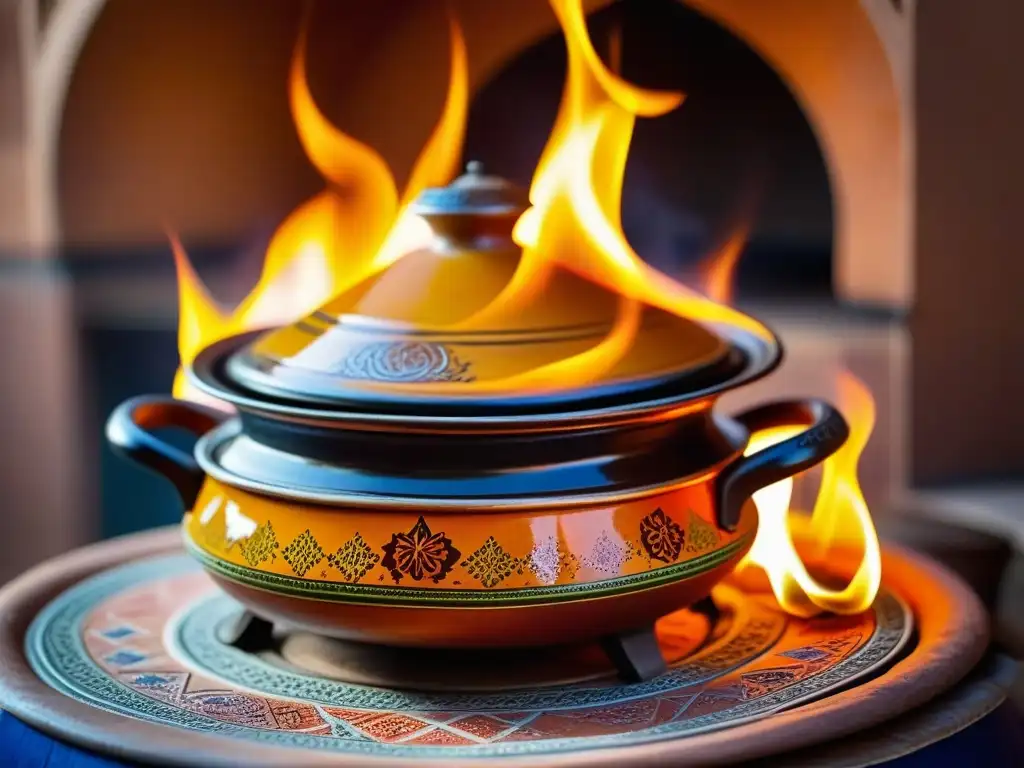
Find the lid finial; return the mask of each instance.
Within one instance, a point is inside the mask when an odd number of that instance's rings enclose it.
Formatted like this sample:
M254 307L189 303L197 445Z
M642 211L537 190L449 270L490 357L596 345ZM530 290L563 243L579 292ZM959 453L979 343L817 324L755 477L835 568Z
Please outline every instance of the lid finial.
M483 162L471 159L465 166L465 172L446 187L430 188L423 191L415 203L414 211L423 217L456 215L473 216L487 215L494 216L517 216L529 207L528 195L525 190L500 177L486 174Z

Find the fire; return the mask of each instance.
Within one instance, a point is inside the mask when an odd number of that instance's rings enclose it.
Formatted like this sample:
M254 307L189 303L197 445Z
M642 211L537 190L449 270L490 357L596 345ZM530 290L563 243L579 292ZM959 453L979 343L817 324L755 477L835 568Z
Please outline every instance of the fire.
M752 496L759 513L759 529L752 549L736 569L734 577L751 587L751 576L763 572L781 608L794 615L808 617L824 611L853 615L871 606L881 583L881 553L873 522L859 485L857 467L875 424L875 404L867 387L846 370L837 377L840 410L846 415L851 431L846 444L823 464L821 484L812 514L790 513L794 479L788 479L762 489ZM736 269L750 230L743 226L732 233L720 249L702 263L700 273L703 291L710 299L724 303L732 302ZM808 570L805 558L820 564L836 558L846 559L859 554L859 564L846 587L836 590L818 582ZM781 427L752 434L743 455L750 455L799 433L804 427Z
M295 48L289 82L290 108L306 156L328 182L325 190L295 209L277 229L267 249L260 278L248 296L230 313L218 306L194 270L177 236L170 236L177 269L179 297L179 367L172 390L176 396L198 398L202 395L190 388L183 371L206 346L239 333L294 321L318 308L329 299L395 261L400 256L429 242L431 234L426 222L408 212L408 204L427 186L445 186L456 174L461 154L468 103L468 73L466 47L460 26L453 17L450 22L451 61L448 91L441 117L415 163L401 199L388 164L374 149L353 139L331 125L317 107L306 78L305 63L307 17Z
M756 492L753 497L761 520L754 546L737 569L736 576L742 580L754 566L763 570L780 605L789 613L800 616L810 616L823 611L845 614L857 613L871 606L881 581L881 556L877 536L857 478L857 464L874 427L875 411L873 399L864 384L847 371L838 377L839 403L850 424L851 434L846 444L824 463L820 488L812 515L789 515L793 480L785 480ZM809 573L804 557L819 563L845 559L858 553L860 561L851 579L842 589L834 589L820 583ZM744 454L750 454L787 438L800 430L786 427L753 434Z
M707 299L646 265L629 245L621 227L621 194L629 147L637 118L663 115L679 106L685 97L680 93L651 91L627 83L601 61L589 37L580 0L550 0L566 39L568 62L566 83L556 122L537 167L530 190L531 208L518 220L514 235L524 254L508 288L480 313L489 320L516 314L540 291L549 272L559 264L615 291L622 297L616 321L606 339L581 354L535 370L511 383L539 388L565 387L590 380L612 367L628 348L639 326L640 309L645 303L704 324L737 326L765 338L770 334L760 323L720 303ZM480 315L467 322L481 322Z
M530 186L530 207L517 222L513 235L523 252L511 279L488 304L448 326L453 329L501 327L539 300L554 269L568 269L618 294L618 312L606 336L585 351L485 386L510 391L561 389L594 380L613 368L628 350L640 328L644 307L651 306L708 326L740 329L770 341L773 336L763 325L729 306L733 272L746 238L746 229L737 230L705 268L702 295L646 265L630 246L621 228L621 195L627 159L636 119L667 114L684 102L682 93L647 90L629 83L618 74L622 40L613 39L611 68L601 61L589 36L581 0L549 0L567 41L568 69L560 109ZM424 187L446 185L456 173L461 153L469 95L465 44L458 23L451 21L451 76L442 115L420 155L401 196L386 162L376 151L339 131L318 109L306 79L304 30L296 46L289 81L290 107L305 153L327 182L325 190L293 211L272 237L257 286L234 311L226 312L213 301L175 236L171 238L179 278L179 349L182 366L188 366L203 347L237 333L294 321L418 247L430 242L430 228L408 208ZM874 407L869 392L850 375L841 378L842 402L854 428L847 445L824 464L824 478L813 514L799 525L801 548L815 542L819 558L859 548L860 564L847 587L835 591L812 578L790 534L802 518L788 515L793 481L780 482L754 495L762 519L757 539L738 576L763 568L780 604L790 613L807 616L823 610L845 613L861 611L871 604L880 583L880 557L877 539L857 479L857 463L873 427ZM747 454L797 431L786 428L753 435ZM193 398L180 369L174 384L175 395Z

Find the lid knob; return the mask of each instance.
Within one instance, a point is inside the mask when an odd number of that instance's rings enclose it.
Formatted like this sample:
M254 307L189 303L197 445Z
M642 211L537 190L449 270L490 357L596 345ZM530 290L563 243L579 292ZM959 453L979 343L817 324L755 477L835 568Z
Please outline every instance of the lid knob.
M446 249L462 249L494 251L515 248L512 238L513 228L520 215L529 207L528 195L523 189L500 177L487 175L481 161L470 161L466 166L465 173L457 178L447 187L425 189L412 206L412 212L424 218Z
M518 216L530 206L526 191L503 178L486 174L483 163L474 160L467 163L465 173L457 178L447 187L429 188L423 191L414 203L413 212L430 220L431 216L463 215L467 216L482 215Z

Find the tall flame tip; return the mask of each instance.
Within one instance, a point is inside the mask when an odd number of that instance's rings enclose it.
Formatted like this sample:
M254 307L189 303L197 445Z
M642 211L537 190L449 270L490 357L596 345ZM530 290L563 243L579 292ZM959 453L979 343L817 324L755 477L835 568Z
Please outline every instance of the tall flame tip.
M874 418L874 402L867 387L850 370L842 369L836 378L840 404L851 424L851 435L845 444L823 463L822 479L814 509L809 518L802 516L800 526L793 526L789 513L793 479L782 481L753 494L762 521L754 545L738 569L740 573L754 564L763 569L780 604L790 613L806 617L826 610L840 614L858 613L870 607L881 585L881 554L877 535L857 478L857 464L870 436ZM821 584L811 575L792 538L794 529L817 551L816 561L826 562L838 554L860 550L859 564L844 589L832 589ZM800 429L788 427L753 434L745 453L749 454L788 437Z

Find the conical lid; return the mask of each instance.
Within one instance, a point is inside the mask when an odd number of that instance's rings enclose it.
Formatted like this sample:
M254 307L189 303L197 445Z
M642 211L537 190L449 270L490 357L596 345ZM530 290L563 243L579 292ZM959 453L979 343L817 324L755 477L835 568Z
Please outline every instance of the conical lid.
M621 324L623 301L617 294L568 270L557 268L529 292L516 292L513 279L523 254L510 237L514 223L529 204L523 192L502 179L485 175L479 164L470 164L467 173L445 188L426 190L417 202L416 212L428 221L436 237L431 247L408 254L388 269L335 298L299 322L263 333L237 350L226 362L226 373L233 386L291 403L348 409L421 412L433 408L499 406L582 402L611 394L637 397L637 391L672 384L684 387L687 381L728 378L739 364L731 344L694 322L650 307L643 308L627 351L596 365L597 349ZM557 366L566 386L551 386L550 366Z

